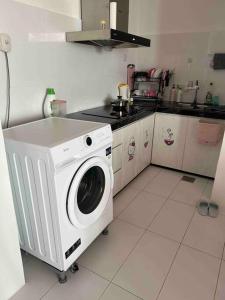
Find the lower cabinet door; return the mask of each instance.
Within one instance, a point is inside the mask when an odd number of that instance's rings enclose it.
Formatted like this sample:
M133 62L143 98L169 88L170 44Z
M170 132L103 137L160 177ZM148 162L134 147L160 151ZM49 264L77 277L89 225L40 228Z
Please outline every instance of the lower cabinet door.
M122 183L122 168L123 148L123 138L122 131L123 133L123 128L113 132L113 139L112 158L112 164L114 176L114 182L113 195L115 195L123 188Z
M145 118L139 122L140 130L140 149L139 154L138 173L139 173L151 163L152 145L153 140L154 122L155 114L154 114L150 116L146 118Z
M219 120L194 118L190 117L188 121L188 127L186 141L183 163L183 171L185 171L214 178L216 171L222 143L222 136L220 141L217 145L211 146L213 145L201 144L198 141L198 131L199 121L202 120L205 122L214 123L222 123L223 126L225 121Z
M114 174L114 181L113 196L114 196L121 191L123 187L122 184L122 170L120 170L115 173Z
M171 168L178 169L182 169L182 165L185 145L186 132L187 128L187 117L170 114L157 113L155 119L154 137L153 141L152 162L154 164L160 165Z
M140 149L140 129L139 122L137 122L123 128L123 151L122 168L123 180L122 178L123 186L123 187L129 183L133 178L135 178L138 173L138 164Z

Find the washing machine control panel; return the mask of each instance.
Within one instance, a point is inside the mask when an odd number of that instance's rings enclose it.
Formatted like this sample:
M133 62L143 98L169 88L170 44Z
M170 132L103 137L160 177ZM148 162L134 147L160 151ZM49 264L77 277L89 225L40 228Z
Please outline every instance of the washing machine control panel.
M56 169L62 168L80 159L89 155L90 154L97 149L99 151L100 147L102 147L102 150L105 151L104 146L112 143L112 132L109 125L102 128L93 131L84 135L71 140L66 142L51 149L51 156L54 165ZM106 155L108 157L110 157L110 151L108 148Z

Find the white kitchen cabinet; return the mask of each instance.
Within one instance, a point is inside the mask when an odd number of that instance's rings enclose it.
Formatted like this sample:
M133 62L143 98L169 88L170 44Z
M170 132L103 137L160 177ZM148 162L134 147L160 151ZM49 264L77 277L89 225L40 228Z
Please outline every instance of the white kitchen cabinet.
M185 140L187 128L187 117L178 115L170 114L157 113L155 118L154 137L153 141L152 162L154 164L160 165L176 169L182 169L182 164L184 152L185 144Z
M139 121L126 126L123 130L123 146L122 167L122 183L123 187L128 184L131 180L137 176L138 172L138 168L140 153L140 127L139 122L141 121Z
M225 174L225 136L224 136L221 149L216 172L215 181L213 186L212 195L210 200L219 204L220 210L220 212L224 214L225 212L225 196L224 198L225 192L225 186L224 182Z
M198 129L199 121L202 120L207 121L211 123L220 123L224 124L224 120L203 119L192 117L188 117L188 126L186 138L186 142L184 154L183 165L182 170L185 171L197 174L211 177L215 177L216 170L222 143L222 137L220 142L215 146L206 145L198 143Z
M146 167L151 163L188 172L211 177L215 176L216 169L221 147L222 141L216 146L203 145L198 143L198 125L200 118L161 113L157 113L121 128L113 132L113 147L112 152L114 179L114 195L116 194L142 171ZM225 125L225 121L209 119L209 122L221 122Z
M114 184L113 195L117 194L122 188L122 165L123 147L123 128L120 129L113 132L113 138L112 157L112 164L114 176Z
M139 122L140 130L140 143L139 160L137 169L138 173L139 173L151 163L152 145L153 140L154 124L155 114L152 115L147 117L143 119Z
M132 123L113 132L113 142L112 157L114 177L114 187L113 194L115 195L125 186L133 179L146 167L150 164L151 160L152 140L153 136L154 122L154 114L141 120L134 123Z

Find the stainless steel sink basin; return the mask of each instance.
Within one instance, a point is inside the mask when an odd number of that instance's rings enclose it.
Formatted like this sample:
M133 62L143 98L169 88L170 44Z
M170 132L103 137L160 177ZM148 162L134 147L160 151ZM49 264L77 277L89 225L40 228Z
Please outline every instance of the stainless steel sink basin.
M192 104L193 103L180 102L182 103L177 103L176 107L178 108L185 109L198 110L205 109L203 108L207 107L207 105L199 103L198 102L197 107L193 107Z

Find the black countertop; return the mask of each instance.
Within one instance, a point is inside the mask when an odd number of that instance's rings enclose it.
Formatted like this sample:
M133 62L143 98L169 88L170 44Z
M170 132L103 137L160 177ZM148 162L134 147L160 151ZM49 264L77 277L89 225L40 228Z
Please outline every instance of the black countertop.
M103 107L99 107L74 113L70 114L69 113L66 117L68 118L84 120L89 121L107 123L111 125L112 130L115 130L119 128L146 117L155 112L154 108L151 110L143 108L141 108L134 114L129 114L123 117L118 118L120 117L111 116L112 111L112 107L110 106L101 106Z
M138 101L134 103L134 108L131 113L123 117L118 117L111 115L112 111L112 106L103 106L91 109L69 114L65 117L70 118L96 122L107 123L111 125L112 130L115 130L119 128L141 119L157 112L175 114L181 115L201 117L217 119L225 119L225 106L210 106L200 105L199 104L197 108L193 108L190 104L186 103L181 104L163 101L159 103L142 101Z

